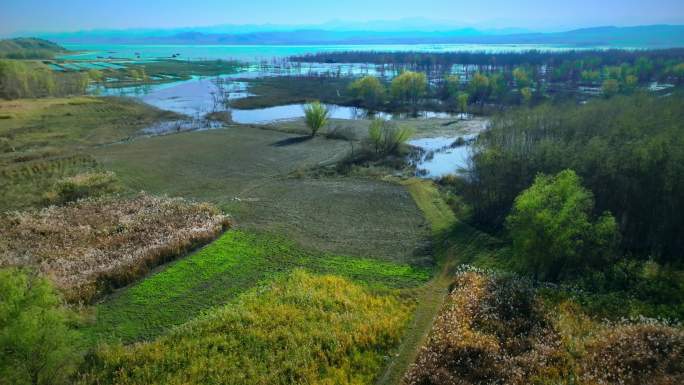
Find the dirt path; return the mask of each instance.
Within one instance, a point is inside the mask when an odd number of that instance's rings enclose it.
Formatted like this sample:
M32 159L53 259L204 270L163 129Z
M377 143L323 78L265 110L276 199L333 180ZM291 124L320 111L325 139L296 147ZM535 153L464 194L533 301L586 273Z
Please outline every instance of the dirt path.
M435 247L435 256L438 261L439 270L418 296L418 304L411 322L406 331L402 343L383 373L376 382L377 385L399 385L409 367L413 363L431 328L434 320L446 296L451 279L451 273L455 260L447 252L444 234L457 222L453 213L442 199L436 187L431 181L412 179L400 183L406 187L425 217L431 225Z

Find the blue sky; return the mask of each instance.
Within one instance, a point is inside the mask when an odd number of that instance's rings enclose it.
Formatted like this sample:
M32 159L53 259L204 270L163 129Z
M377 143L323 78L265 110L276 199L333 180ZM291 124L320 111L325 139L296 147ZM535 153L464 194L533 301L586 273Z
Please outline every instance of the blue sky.
M467 0L347 0L324 1L300 0L252 0L246 1L222 0L161 0L157 1L139 0L0 0L0 34L6 35L21 32L55 32L97 29L160 28L203 26L225 24L320 24L334 19L347 21L394 20L408 18L426 18L485 28L517 27L541 30L558 30L568 28L602 25L630 25L663 23L684 24L684 0L491 0L487 1Z

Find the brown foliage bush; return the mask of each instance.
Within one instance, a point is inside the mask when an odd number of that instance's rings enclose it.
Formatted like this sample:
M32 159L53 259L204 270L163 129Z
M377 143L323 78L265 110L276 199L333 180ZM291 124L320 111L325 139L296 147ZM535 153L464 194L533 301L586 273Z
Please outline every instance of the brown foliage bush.
M76 201L88 197L99 197L118 192L120 189L116 175L112 172L104 171L106 172L88 172L79 174L61 179L56 182L54 189L45 193L45 199L48 203L57 204Z
M587 352L582 361L581 367L583 383L587 385L602 384L637 385L673 385L684 384L684 331L680 328L676 328L657 323L642 323L621 325L606 328L587 344Z
M208 204L193 203L180 199L163 198L141 194L131 199L107 198L82 200L59 207L51 207L38 211L16 212L0 215L0 266L24 266L33 267L52 280L70 302L91 301L99 294L124 285L145 274L153 267L182 255L193 248L211 241L230 225L229 218Z
M465 272L459 274L424 346L404 379L404 384L419 385L476 384L493 383L516 384L529 384L540 378L550 378L560 376L559 369L566 366L557 334L546 316L528 284L514 277L497 277L475 272Z

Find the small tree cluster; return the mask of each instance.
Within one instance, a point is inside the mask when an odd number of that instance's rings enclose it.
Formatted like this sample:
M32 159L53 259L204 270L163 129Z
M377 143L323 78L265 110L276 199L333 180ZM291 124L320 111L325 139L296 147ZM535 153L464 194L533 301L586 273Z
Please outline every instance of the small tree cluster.
M351 94L365 105L372 108L377 107L384 103L386 96L386 89L379 79L373 76L365 76L353 82L349 87Z
M592 218L594 203L593 194L583 187L579 177L571 170L565 170L554 176L538 175L533 185L516 198L512 212L505 222L512 238L516 261L522 270L533 274L535 278L556 281L561 277L575 273L587 268L599 268L605 265L612 252L618 237L617 225L612 215L605 213L598 218Z

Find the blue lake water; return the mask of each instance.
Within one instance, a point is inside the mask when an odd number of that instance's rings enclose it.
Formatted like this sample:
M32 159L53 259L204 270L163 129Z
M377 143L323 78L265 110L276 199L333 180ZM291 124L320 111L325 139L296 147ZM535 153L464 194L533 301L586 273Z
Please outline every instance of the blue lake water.
M290 57L296 55L311 54L321 52L348 51L401 51L446 52L462 51L479 52L519 52L532 50L549 51L559 51L575 49L602 48L606 47L581 47L562 45L519 44L430 44L392 45L298 45L294 46L274 45L132 45L110 44L62 44L66 48L80 53L61 56L65 59L76 60L95 60L99 58L146 59L169 58L177 54L179 59L199 60L204 59L232 59L249 62Z

